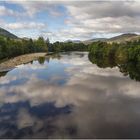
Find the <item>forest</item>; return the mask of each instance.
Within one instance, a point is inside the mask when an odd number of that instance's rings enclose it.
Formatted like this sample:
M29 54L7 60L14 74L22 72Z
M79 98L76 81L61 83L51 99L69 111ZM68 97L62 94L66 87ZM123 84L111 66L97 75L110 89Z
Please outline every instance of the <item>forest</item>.
M112 68L116 66L118 66L118 67L123 74L127 76L128 74L131 79L136 79L134 80L140 81L140 74L139 76L140 70L140 40L136 40L138 41L134 41L123 43L117 44L119 43L114 43L110 44L105 42L99 42L93 43L89 45L89 59L92 63L97 65L102 68L110 67Z
M75 43L70 41L68 42L57 42L59 41L55 42L52 44L50 44L49 51L54 52L59 52L74 51L88 51L88 45L86 45L83 43Z
M0 37L0 59L8 58L13 57L20 55L29 53L42 52L46 52L48 49L47 45L43 37L40 37L36 40L28 39L30 40L22 39L14 39L2 37Z
M60 42L50 43L48 38L46 41L43 37L39 37L37 40L27 39L12 39L8 37L7 38L2 36L0 36L0 59L10 58L13 57L24 54L39 52L54 52L71 51L86 51L88 50L87 46L82 43L64 42Z

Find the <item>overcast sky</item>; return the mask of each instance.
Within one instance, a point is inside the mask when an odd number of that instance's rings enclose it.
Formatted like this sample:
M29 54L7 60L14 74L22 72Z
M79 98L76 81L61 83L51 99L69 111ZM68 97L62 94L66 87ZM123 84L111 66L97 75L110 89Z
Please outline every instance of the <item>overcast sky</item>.
M39 36L49 37L52 42L57 40L61 41L70 39L77 40L83 40L100 37L108 37L116 35L122 33L140 33L140 1L81 1L63 1L35 1L23 0L25 1L19 0L13 1L0 1L0 27L7 29L15 34L20 37L27 37L36 38Z

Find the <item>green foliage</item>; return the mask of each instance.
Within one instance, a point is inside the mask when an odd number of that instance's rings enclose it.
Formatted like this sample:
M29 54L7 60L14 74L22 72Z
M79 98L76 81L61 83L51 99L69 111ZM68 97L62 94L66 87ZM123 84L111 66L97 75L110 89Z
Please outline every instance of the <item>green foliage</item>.
M39 64L44 64L45 60L45 57L39 57L38 60Z
M100 67L104 68L107 67L111 67L118 66L120 70L120 72L124 73L124 75L129 75L131 79L139 80L140 82L140 40L132 42L130 42L119 44L116 43L110 44L104 42L100 42L92 43L89 47L89 59L92 63L96 64Z
M58 42L58 41L54 43L51 45L50 51L55 52L71 51L87 51L88 50L88 46L82 43L78 43L68 42Z
M0 36L0 59L13 57L16 56L29 53L42 52L56 52L71 51L88 51L88 46L83 44L83 43L64 42L56 42L52 44L50 43L48 37L46 41L45 41L43 37L40 37L36 40L28 39L13 39L7 38Z
M0 36L0 59L13 57L16 56L29 53L42 52L47 52L48 48L48 47L43 37L39 37L38 39L33 41L32 39L27 40L23 39L13 39L7 38Z
M47 46L47 45L43 37L39 37L38 40L35 41L34 44L37 52L47 51L48 50L46 46Z

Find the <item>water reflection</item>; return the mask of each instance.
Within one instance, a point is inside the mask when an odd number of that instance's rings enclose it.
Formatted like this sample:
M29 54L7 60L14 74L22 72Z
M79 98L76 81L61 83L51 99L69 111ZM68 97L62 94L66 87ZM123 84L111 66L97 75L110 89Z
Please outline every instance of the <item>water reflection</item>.
M0 137L3 138L140 138L139 128L140 130L140 113L139 109L140 105L140 83L132 80L128 76L124 77L117 67L102 69L89 62L87 53L72 52L68 54L64 53L58 59L55 57L49 59L49 61L45 59L41 64L37 61L33 61L33 63L19 66L15 69L7 73L7 75L0 78Z
M89 52L88 58L89 56L89 59L92 63L97 65L97 66L101 68L105 68L109 67L112 68L116 66L119 68L120 72L121 72L125 75L123 76L128 76L132 79L137 80L135 81L140 81L140 62L136 62L128 59L127 62L123 63L124 62L117 62L117 60L114 60L110 58L106 57L104 59L100 58L98 58L90 53Z
M6 75L8 71L3 71L5 72L0 72L0 77L2 77Z

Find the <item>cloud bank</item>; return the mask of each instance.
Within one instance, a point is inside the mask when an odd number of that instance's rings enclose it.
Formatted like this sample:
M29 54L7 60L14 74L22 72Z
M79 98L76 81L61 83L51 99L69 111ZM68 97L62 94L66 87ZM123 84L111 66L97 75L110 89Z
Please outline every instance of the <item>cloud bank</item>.
M25 31L31 27L35 30L39 30L36 38L39 34L45 37L49 37L53 40L79 39L83 39L82 40L100 36L100 37L104 37L122 33L135 33L133 32L140 33L140 26L139 28L140 21L140 11L139 9L140 5L140 1L35 1L23 1L13 1L5 2L13 6L20 6L24 12L19 12L16 8L11 9L7 6L4 6L1 2L0 9L0 16L2 20L4 20L3 16L16 17L15 23L7 22L5 21L2 25L7 24L3 27L9 27L8 29L15 31L21 29L18 27L22 27ZM19 20L26 20L27 17L27 24L25 21L18 24ZM28 23L29 21L29 28L27 28ZM43 15L43 21L41 18ZM43 26L49 24L49 26ZM17 28L14 28L16 24Z

